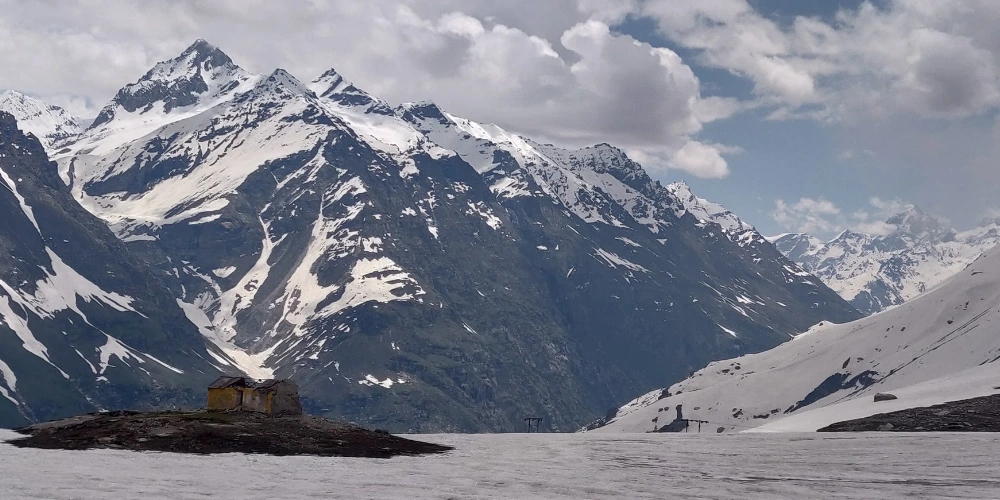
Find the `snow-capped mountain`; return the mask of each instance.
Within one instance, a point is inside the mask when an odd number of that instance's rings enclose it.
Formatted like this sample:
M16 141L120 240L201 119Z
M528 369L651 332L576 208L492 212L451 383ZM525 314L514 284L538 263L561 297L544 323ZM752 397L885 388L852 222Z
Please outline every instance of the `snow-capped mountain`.
M38 138L22 134L13 116L0 111L0 211L0 245L4 250L0 259L0 426L9 426L105 408L198 403L201 397L200 387L217 375L226 361L221 353L210 353L196 328L188 322L161 279L143 263L136 260L103 222L81 208L57 176L55 165L49 162Z
M995 220L985 220L980 227L964 232L956 232L944 226L935 218L913 207L885 221L893 230L885 235L870 235L846 230L832 240L825 242L806 234L793 233L778 236L770 239L779 250L839 293L862 313L870 314L901 303L932 288L947 278L961 270L984 251L1000 243L1000 229Z
M118 146L140 138L171 122L196 115L253 87L261 76L252 74L235 65L230 57L204 40L198 40L175 59L158 63L136 82L122 88L74 143L71 152L60 152L61 155L105 154Z
M156 268L190 323L198 326L209 351L254 376L293 377L299 384L308 410L398 430L508 430L518 428L526 415L544 415L551 430L575 428L591 415L663 382L678 379L710 360L770 348L820 320L848 321L859 316L842 298L786 258L748 225L722 226L708 216L725 210L698 199L681 200L618 149L606 144L570 151L452 115L429 103L392 106L356 87L332 69L308 84L280 69L265 76L249 74L212 45L200 40L175 59L161 63L135 83L124 87L90 128L58 156L59 174L81 205L105 221L133 253Z
M707 421L709 432L729 432L757 428L772 431L813 431L833 423L908 408L927 406L997 393L997 378L1000 374L1000 339L991 320L1000 320L1000 247L989 251L935 289L893 309L846 324L822 323L772 350L712 363L687 379L668 388L650 392L613 412L597 424L600 432L644 432L668 426L674 419L676 406L681 405L684 418ZM875 403L873 395L887 391L899 399Z
M0 93L0 111L7 112L13 116L22 132L35 135L48 151L55 151L78 135L82 129L80 121L62 108L47 104L38 99L28 96L16 91L11 90Z
M676 182L668 185L667 189L682 205L682 210L688 212L701 221L715 223L734 234L740 234L750 231L754 231L753 227L743 221L735 214L721 205L696 196L685 182Z

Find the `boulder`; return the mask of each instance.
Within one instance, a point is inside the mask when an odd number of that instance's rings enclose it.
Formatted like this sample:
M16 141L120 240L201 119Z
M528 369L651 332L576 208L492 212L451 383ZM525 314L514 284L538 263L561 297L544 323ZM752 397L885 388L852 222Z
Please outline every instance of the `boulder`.
M878 393L874 395L874 401L877 402L885 401L894 400L898 399L898 397L892 394L888 393Z

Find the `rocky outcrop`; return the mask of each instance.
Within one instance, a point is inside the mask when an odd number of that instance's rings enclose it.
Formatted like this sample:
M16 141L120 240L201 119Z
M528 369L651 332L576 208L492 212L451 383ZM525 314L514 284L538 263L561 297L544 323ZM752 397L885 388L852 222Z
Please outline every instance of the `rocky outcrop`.
M119 411L107 413L97 413L21 428L16 431L26 436L9 442L16 447L69 450L116 449L195 454L242 453L284 456L295 455L384 458L442 453L448 451L450 447L395 437L383 431L372 431L356 425L308 416L274 417L245 412L176 412L144 413Z
M926 407L920 407L873 415L868 417L836 423L820 429L819 432L866 432L881 431L904 432L1000 432L1000 394L952 402Z

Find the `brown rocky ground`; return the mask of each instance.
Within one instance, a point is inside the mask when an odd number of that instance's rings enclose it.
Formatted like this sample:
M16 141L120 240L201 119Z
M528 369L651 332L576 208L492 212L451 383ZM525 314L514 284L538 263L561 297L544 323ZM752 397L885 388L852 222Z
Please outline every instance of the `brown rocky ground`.
M864 418L835 423L819 430L819 432L854 432L877 431L910 432L1000 432L1000 394L946 403L928 407L915 408L880 414Z
M383 431L372 431L353 424L306 416L272 418L254 413L188 412L162 412L148 413L118 411L89 414L62 420L32 425L16 431L27 436L10 442L13 446L49 449L83 450L88 449L119 449L200 454L231 453L249 453L279 455L303 455L384 458L403 455L411 456L446 452L453 448L393 436Z

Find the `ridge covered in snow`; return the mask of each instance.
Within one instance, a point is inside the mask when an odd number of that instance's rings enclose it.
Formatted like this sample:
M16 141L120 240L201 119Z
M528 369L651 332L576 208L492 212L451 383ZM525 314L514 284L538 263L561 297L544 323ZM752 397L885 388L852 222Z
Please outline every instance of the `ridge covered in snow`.
M846 324L824 322L770 351L714 362L669 388L653 391L626 404L600 423L599 432L647 432L672 422L676 406L681 405L684 418L708 421L712 430L732 432L756 428L774 431L812 431L833 423L893 411L995 394L1000 370L1000 341L992 320L1000 320L1000 248L990 250L935 289L893 309ZM873 394L889 391L900 399L875 403Z
M0 93L0 110L10 113L16 120L21 131L35 135L48 151L56 151L82 131L81 121L62 108L47 104L40 100L23 94L16 91L11 90Z
M882 236L845 231L827 243L807 234L792 233L769 238L786 256L816 276L865 314L871 314L902 303L936 286L945 279L958 272L980 255L1000 242L1000 227L996 220L985 220L979 227L963 232L957 232L942 225L938 220L913 207L888 219L885 224L893 229Z
M204 40L197 40L176 58L158 63L137 81L120 89L116 95L100 112L93 122L73 144L70 153L60 153L60 157L88 154L105 154L118 146L140 138L162 126L197 114L252 88L261 76L250 73L236 65L225 53Z
M735 214L721 205L696 196L685 182L675 182L667 185L667 190L677 198L683 204L683 210L691 214L701 221L712 222L718 224L726 230L737 234L747 231L754 230L752 226L744 222Z

